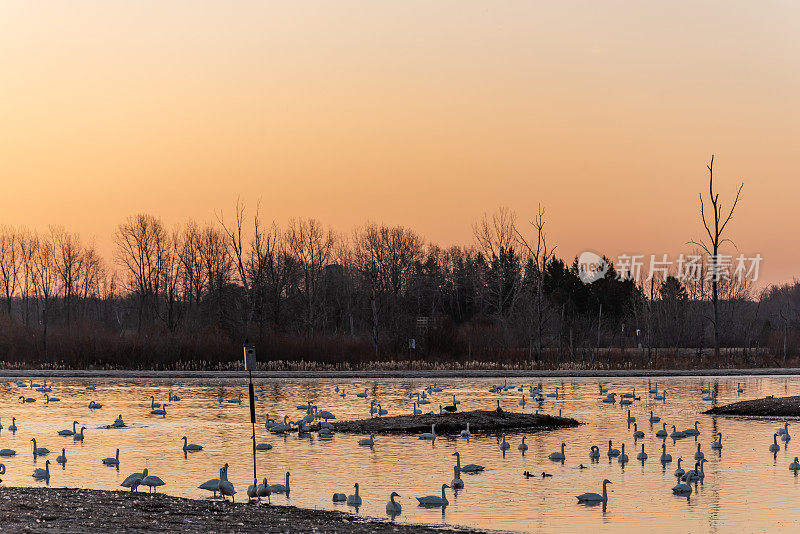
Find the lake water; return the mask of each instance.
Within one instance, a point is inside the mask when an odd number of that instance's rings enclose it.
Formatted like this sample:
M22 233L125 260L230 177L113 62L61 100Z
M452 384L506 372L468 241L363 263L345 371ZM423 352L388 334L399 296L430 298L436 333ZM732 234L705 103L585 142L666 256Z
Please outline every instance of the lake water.
M431 380L257 380L263 390L257 403L257 441L272 443L273 450L257 453L259 477L268 476L271 484L283 482L284 472L291 471L291 496L273 495L272 502L312 508L354 510L345 505L332 503L333 492L353 493L353 484L358 481L363 502L359 514L384 518L389 492L398 491L403 510L397 522L452 524L491 529L536 532L618 532L644 528L653 532L723 532L799 530L798 502L800 481L787 467L800 450L800 433L774 456L768 449L780 421L735 419L700 415L709 406L773 394L779 396L800 394L799 378L783 377L687 377L654 379L508 379L516 387L504 393L489 393L489 388L503 379L438 379L443 392L432 394L429 410L450 402L454 393L461 402L459 410L493 409L498 399L505 410L520 411L518 385L530 386L541 383L545 394L559 389L559 398L527 403L525 412L561 413L585 423L581 427L529 434L524 457L517 449L522 434L507 436L512 448L503 455L496 435L474 435L471 439L439 437L432 444L412 436L376 436L374 449L357 446L360 435L338 434L323 440L317 434L276 436L264 430L264 417L298 419L305 413L295 408L309 400L343 420L367 418L370 400L375 399L392 415L411 413L409 394L422 391ZM8 486L45 485L31 478L32 471L51 459L50 486L116 489L126 476L145 467L167 483L159 490L179 497L206 498L209 494L196 486L218 476L219 466L229 462L229 478L238 490L237 500L246 500L246 488L252 481L251 433L246 396L242 405L216 402L220 394L227 399L247 391L246 380L140 380L70 379L47 381L59 403L44 404L43 394L17 385L11 378L0 384L0 448L16 449L17 456L0 460L8 468L2 483ZM684 469L693 468L697 441L707 457L705 481L687 498L673 495L675 461L663 467L659 460L662 441L654 435L661 425L648 423L650 409L670 426L686 430L699 420L700 437L665 441L672 458L684 457ZM448 492L449 506L444 510L419 508L414 497L441 494L441 485L453 479L454 451L460 451L462 462L486 465L484 473L462 476L465 488ZM646 436L635 443L626 420L628 407L600 403L598 382L619 394L635 390L642 398L629 407ZM612 481L607 507L579 505L574 496L587 491L600 492L604 477ZM182 398L168 406L166 418L150 414L150 395L163 404L171 390ZM624 468L606 456L609 438L617 449L624 443L631 460ZM56 435L59 429L70 428L74 419L87 428L84 443ZM205 450L184 456L181 437L185 435ZM51 451L50 455L33 460L31 438ZM546 458L566 442L566 462L562 465ZM657 381L659 390L667 389L666 402L655 401L647 391ZM120 470L101 465L102 459L113 455L120 448ZM710 382L717 398L705 402L699 390ZM723 450L709 449L715 432L723 432ZM129 428L106 429L120 413ZM601 447L600 462L589 461L590 445ZM54 461L63 446L68 459L65 470ZM552 473L552 478L524 478L524 471ZM644 443L649 458L644 464L634 459ZM21 394L38 400L27 405L16 401ZM12 416L17 418L18 432L8 432ZM89 410L91 399L103 405L101 410ZM342 386L348 395L342 399L333 389ZM366 388L368 399L355 396ZM745 392L736 393L740 382Z

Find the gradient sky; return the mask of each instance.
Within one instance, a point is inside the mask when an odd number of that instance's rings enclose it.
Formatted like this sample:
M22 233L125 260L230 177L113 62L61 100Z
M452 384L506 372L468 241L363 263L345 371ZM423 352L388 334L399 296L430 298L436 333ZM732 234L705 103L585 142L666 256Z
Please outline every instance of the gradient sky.
M721 198L730 200L739 181L746 182L740 207L729 229L741 251L764 256L762 276L769 282L800 276L800 215L800 3L792 1L466 1L145 1L2 1L0 11L0 223L42 228L59 223L90 238L110 256L113 228L128 214L149 211L172 225L190 218L213 222L215 210L230 211L238 195L253 205L260 197L265 217L315 216L343 232L368 219L407 225L441 245L472 242L471 222L502 204L516 210L522 219L531 219L539 202L546 206L550 238L567 258L587 249L609 253L679 253L687 240L702 237L697 194L708 186L705 166L714 152Z

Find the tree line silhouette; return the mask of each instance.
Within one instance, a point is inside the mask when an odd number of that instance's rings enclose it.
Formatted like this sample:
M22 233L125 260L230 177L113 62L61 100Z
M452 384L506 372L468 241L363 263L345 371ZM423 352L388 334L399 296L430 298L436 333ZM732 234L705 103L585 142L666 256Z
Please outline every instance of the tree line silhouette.
M42 233L11 227L0 228L0 291L4 303L0 315L0 362L9 367L233 368L239 360L244 338L256 343L264 368L467 367L525 368L530 367L591 368L749 366L790 364L797 358L799 282L757 290L747 281L721 281L712 289L707 279L684 283L673 276L656 276L642 283L618 275L613 263L601 280L588 284L580 280L577 259L561 259L546 238L544 211L540 209L529 224L520 224L515 213L502 208L474 223L472 245L444 247L429 242L410 228L369 222L340 235L316 219L292 219L283 224L265 223L257 209L250 213L238 202L231 219L203 225L190 222L169 230L158 217L141 213L127 218L114 231L115 255L107 260L78 235L56 226ZM720 353L713 351L715 337L719 337Z

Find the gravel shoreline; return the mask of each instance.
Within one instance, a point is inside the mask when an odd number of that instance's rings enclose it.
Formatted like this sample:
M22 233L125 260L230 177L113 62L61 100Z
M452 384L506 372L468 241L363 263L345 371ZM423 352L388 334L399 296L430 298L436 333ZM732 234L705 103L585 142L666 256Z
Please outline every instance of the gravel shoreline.
M636 377L733 376L741 376L800 375L800 368L754 368L752 369L699 369L695 370L673 369L590 370L408 370L344 371L254 371L253 377L259 379L398 379L426 378L430 379L445 378L512 378L519 377L562 378L619 378ZM21 379L40 378L170 379L240 379L247 376L244 371L182 371L86 370L34 370L0 369L0 378L17 378Z
M287 533L292 532L343 533L366 532L404 534L431 534L454 533L474 534L482 531L459 527L438 526L398 523L364 517L342 512L305 509L290 506L223 502L210 500L195 500L155 494L60 488L14 488L0 487L0 530L4 533L53 532L80 533L100 532L127 533L178 532L182 533L229 532Z

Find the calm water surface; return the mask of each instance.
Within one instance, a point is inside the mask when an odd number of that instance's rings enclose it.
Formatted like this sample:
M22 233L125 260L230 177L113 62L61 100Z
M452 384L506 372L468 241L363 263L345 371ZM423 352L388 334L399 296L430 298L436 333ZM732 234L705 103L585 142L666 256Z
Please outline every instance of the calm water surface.
M415 436L377 436L374 449L357 446L358 435L338 434L323 440L317 434L277 436L264 430L264 417L295 420L305 414L295 408L309 400L343 420L367 417L370 400L375 399L392 415L411 413L409 397L431 383L426 380L258 380L263 390L257 403L257 441L272 443L273 450L257 453L259 477L268 476L271 484L282 482L286 470L291 472L291 496L273 496L273 502L313 508L353 510L330 500L334 492L352 493L354 482L359 482L363 501L359 514L384 518L389 492L398 491L404 511L395 521L463 525L481 528L532 532L627 531L644 527L653 532L673 532L676 528L696 532L788 531L800 529L796 503L800 497L800 480L787 467L800 450L800 433L775 455L768 451L778 420L745 420L707 416L700 413L712 405L770 395L800 395L800 379L794 377L722 378L658 378L658 390L667 389L666 402L654 401L647 392L657 379L513 379L514 389L501 394L489 393L489 388L503 379L437 379L444 392L433 394L429 410L450 402L454 393L461 402L460 410L493 409L498 398L505 410L520 410L518 387L541 383L546 394L559 387L560 398L528 403L524 410L571 416L586 424L576 428L529 434L524 457L517 449L522 434L508 435L511 448L504 456L499 449L500 436L479 434L470 439L440 437L433 443L418 440ZM43 394L7 381L0 384L0 448L16 449L16 457L0 459L8 470L2 482L9 486L45 485L30 477L33 470L51 459L51 486L115 489L126 476L145 467L165 481L164 493L191 498L205 498L208 494L196 486L218 475L219 466L230 463L229 476L243 501L252 478L249 412L246 399L241 406L216 401L246 392L245 380L200 381L71 379L48 382L61 402L45 404ZM659 459L662 441L654 435L661 426L648 423L650 409L666 423L685 430L699 419L700 437L666 441L668 452L690 470L698 441L708 460L705 479L688 498L672 495L676 462L662 466ZM448 494L450 503L445 512L417 507L414 497L435 494L453 478L454 451L461 452L462 462L486 465L485 473L462 476L466 488ZM642 398L629 407L646 436L635 443L626 421L627 407L600 403L598 382L619 394L635 390ZM578 505L574 495L588 491L600 492L603 478L613 481L607 507ZM167 418L150 415L150 395L165 403L170 390L182 399L167 406ZM605 455L609 438L617 449L624 443L631 460L624 468ZM70 428L74 418L87 428L83 444L56 434L59 429ZM185 435L205 450L184 456L181 437ZM566 442L566 461L563 465L546 459ZM52 454L33 460L31 437ZM120 448L120 470L100 464ZM723 451L714 452L709 447L716 432L723 432ZM587 454L592 443L602 448L600 462L591 462ZM704 402L700 390L710 382L717 400ZM130 428L107 429L119 413ZM68 460L65 470L54 461L63 446ZM522 477L524 471L552 473L548 479ZM634 459L644 443L649 458L644 464ZM16 400L22 394L38 401L24 405ZM12 416L17 418L18 432L8 432ZM91 399L104 405L100 410L89 410ZM346 390L345 399L334 393L336 385ZM367 400L355 395L367 388ZM741 383L745 392L737 394L737 383ZM91 383L97 391L84 389Z

